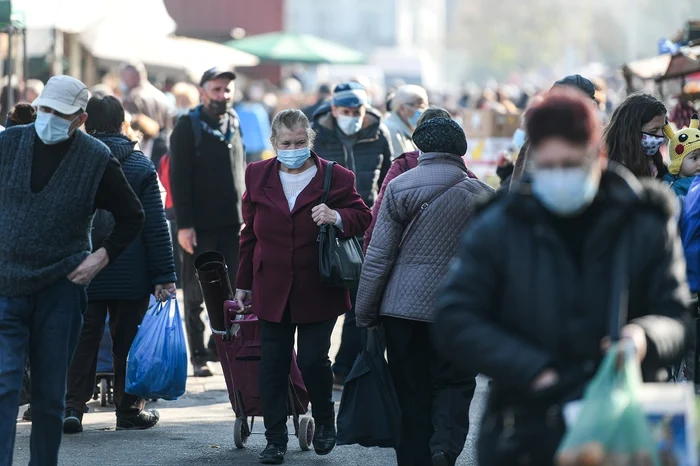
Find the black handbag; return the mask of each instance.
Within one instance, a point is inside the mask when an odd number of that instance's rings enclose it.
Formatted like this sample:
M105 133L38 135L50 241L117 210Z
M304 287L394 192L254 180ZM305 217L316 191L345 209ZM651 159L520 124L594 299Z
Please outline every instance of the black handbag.
M364 259L361 246L356 237L340 238L336 227L332 225L322 225L318 236L319 250L319 268L321 283L327 286L334 286L350 288L354 288L358 285ZM325 171L323 194L319 204L326 204L331 186L332 171L335 162L329 162Z
M395 389L384 354L386 347L384 329L380 326L373 329L366 329L364 334L366 342L363 350L357 358L346 380L341 398L337 421L337 437L338 445L349 445L356 444L366 447L398 448L401 431L401 409Z

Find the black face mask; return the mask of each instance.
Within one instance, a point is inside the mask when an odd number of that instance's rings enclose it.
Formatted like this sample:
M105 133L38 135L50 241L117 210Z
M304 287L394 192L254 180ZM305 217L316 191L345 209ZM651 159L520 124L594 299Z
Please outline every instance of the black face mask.
M215 115L223 115L229 111L232 107L233 103L231 100L211 100L209 104L208 108L211 113Z

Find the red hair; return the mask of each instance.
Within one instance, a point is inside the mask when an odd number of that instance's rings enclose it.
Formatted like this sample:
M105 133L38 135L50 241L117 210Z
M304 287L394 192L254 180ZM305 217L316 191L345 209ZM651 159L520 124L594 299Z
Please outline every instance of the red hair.
M531 145L536 146L548 138L558 137L577 145L592 145L600 142L602 135L602 126L596 113L591 99L576 89L561 87L554 89L546 94L543 100L528 110L526 120L526 129Z

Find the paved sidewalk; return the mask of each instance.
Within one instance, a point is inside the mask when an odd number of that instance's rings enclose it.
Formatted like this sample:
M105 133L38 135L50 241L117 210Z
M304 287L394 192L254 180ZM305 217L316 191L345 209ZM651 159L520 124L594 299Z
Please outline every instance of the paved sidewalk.
M84 416L84 433L76 435L64 436L59 462L60 466L150 466L251 465L258 464L257 455L265 446L263 419L256 418L253 431L244 450L235 449L233 441L234 416L229 400L221 368L217 364L215 377L206 379L188 378L187 394L173 402L161 401L150 403L149 407L160 409L161 422L151 430L130 432L115 430L114 408L100 408L98 400L90 403L90 412ZM300 452L297 439L290 436L289 449L285 464L302 465L382 466L396 464L393 450L352 446L339 447L326 457L320 457L311 452ZM480 379L477 394L472 405L472 426L465 450L457 464L461 466L476 466L473 447L476 429L484 403L485 382ZM15 465L27 465L29 460L29 437L31 424L19 421L15 457ZM331 357L335 356L340 340L341 318L335 328ZM340 401L340 392L335 392L336 401ZM288 431L294 432L290 422ZM21 407L20 416L25 410Z

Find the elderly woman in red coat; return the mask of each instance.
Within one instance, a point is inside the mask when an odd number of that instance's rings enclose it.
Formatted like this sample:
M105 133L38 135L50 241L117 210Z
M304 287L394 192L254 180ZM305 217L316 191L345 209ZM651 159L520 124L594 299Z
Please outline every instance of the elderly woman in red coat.
M239 269L236 282L236 297L240 305L251 299L251 311L259 318L262 342L262 358L260 368L260 390L268 446L260 455L262 464L282 464L287 442L287 419L286 398L289 371L294 345L294 334L298 332L297 361L310 397L316 428L313 444L317 455L327 455L335 446L335 417L332 390L333 377L329 356L331 334L338 317L350 309L350 298L347 289L322 285L319 274L318 229L323 224L335 225L343 237L363 235L371 220L371 212L356 191L354 173L338 165L333 166L332 181L327 203L319 204L323 191L324 174L329 164L311 151L314 133L306 116L300 110L284 110L273 119L271 141L277 152L277 158L249 164L245 175L246 191L243 197L243 214L245 225L241 235Z

